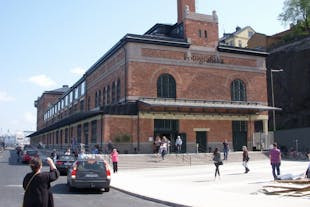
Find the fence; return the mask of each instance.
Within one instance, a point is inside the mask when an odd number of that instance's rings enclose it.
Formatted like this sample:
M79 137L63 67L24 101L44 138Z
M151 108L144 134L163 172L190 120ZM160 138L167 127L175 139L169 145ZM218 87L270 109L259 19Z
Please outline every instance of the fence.
M274 133L272 132L268 132L268 134L263 133L259 132L258 133L254 133L253 136L252 142L253 150L266 150L270 149L270 144L271 146L274 142Z

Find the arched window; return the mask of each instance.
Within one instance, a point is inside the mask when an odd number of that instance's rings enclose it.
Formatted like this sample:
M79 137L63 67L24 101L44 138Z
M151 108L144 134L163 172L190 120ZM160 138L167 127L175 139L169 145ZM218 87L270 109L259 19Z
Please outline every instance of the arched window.
M234 101L245 101L247 100L246 93L246 87L243 81L238 79L234 80L231 84L231 100Z
M112 104L116 103L116 85L115 87L116 83L114 81L112 84Z
M106 91L106 87L104 87L103 90L103 105L106 105L106 94L107 96Z
M101 91L102 90L99 90L98 95L98 106L101 106L101 100L102 102L101 94L102 96Z
M169 74L163 74L158 78L157 83L157 96L163 98L176 98L176 83L174 77Z
M111 103L110 100L111 102L110 97L110 87L108 84L107 88L107 92L106 90L107 96L107 104L110 104Z
M120 79L118 79L117 82L117 97L116 98L118 103L120 100L120 96L121 88L120 83Z
M98 91L96 91L95 94L95 107L98 107Z

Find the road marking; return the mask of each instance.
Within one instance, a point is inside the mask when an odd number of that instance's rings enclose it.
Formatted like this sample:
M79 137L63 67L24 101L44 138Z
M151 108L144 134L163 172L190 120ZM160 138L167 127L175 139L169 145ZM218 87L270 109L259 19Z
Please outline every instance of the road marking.
M17 185L19 184L16 185L13 184L9 185L5 185L5 187L20 187L21 189L22 185Z

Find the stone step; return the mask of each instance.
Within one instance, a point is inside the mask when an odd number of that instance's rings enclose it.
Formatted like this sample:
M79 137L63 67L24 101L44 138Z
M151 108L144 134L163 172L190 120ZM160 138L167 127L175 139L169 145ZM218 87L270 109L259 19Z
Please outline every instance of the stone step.
M196 165L213 164L212 157L212 153L192 153L190 154L167 154L163 161L160 156L153 154L119 154L119 165L118 163L120 169L128 169L147 168L151 168L168 167L173 166ZM259 160L268 159L267 152L249 152L250 160ZM225 162L242 162L242 152L233 152L229 153L228 160L225 160ZM111 165L111 161L110 162Z

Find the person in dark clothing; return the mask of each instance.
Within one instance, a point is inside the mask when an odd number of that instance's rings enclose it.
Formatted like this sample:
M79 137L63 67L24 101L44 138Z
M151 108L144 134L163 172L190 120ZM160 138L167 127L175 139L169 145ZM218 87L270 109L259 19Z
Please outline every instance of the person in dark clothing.
M223 141L223 146L224 160L227 160L228 157L229 147L228 141L225 139L224 143Z
M30 162L30 166L32 171L25 176L23 180L23 187L25 191L23 201L23 207L54 207L53 196L52 192L50 189L51 185L49 184L54 181L58 178L60 174L51 158L47 158L47 162L50 167L50 172L41 172L42 166L42 162L40 158L33 158Z
M219 166L223 164L222 159L221 161L221 156L219 151L218 148L215 148L214 152L213 153L213 159L215 167L216 167L215 172L215 180L218 174L219 177L220 175Z
M244 146L242 147L243 151L242 157L243 165L245 168L245 173L248 173L250 171L248 167L248 163L249 159L248 151L246 146Z

